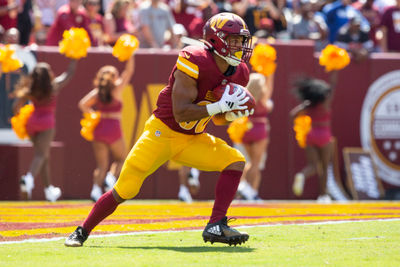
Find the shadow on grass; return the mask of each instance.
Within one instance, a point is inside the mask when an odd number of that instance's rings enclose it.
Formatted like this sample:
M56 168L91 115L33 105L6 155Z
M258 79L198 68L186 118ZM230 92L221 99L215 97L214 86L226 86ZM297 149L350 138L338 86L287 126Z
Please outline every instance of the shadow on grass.
M215 246L211 247L198 246L186 247L161 246L99 246L93 245L95 246L87 246L85 247L96 248L108 248L106 249L115 248L120 249L153 250L168 250L187 253L193 253L216 252L224 252L231 253L229 252L242 253L246 253L255 251L255 248L243 247L238 247L240 246L234 247L235 246L219 247Z

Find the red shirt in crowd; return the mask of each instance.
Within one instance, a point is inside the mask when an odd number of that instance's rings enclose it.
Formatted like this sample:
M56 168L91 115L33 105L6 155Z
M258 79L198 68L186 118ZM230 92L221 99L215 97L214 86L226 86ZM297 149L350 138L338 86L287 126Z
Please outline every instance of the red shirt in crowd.
M386 27L387 29L387 49L390 51L400 51L400 8L396 6L391 6L393 7L388 7L384 12L382 16L381 23L381 25Z
M17 18L16 16L12 18L10 15L10 12L9 12L2 16L0 16L0 25L5 29L3 30L8 30L8 29L13 27L17 27ZM0 0L0 8L8 6L8 1L10 0ZM15 13L16 15L16 10Z
M81 27L85 29L88 33L90 37L91 41L93 41L89 28L89 19L86 14L84 7L79 7L75 13L71 12L70 6L68 4L63 6L58 10L56 18L54 22L49 31L47 38L46 45L54 46L58 46L59 42L62 40L63 32L73 27Z

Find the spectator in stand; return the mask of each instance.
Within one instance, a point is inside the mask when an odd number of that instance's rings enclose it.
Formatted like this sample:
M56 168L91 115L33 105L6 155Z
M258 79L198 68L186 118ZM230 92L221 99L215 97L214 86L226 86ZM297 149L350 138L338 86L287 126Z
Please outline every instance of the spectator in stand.
M17 2L16 2L12 0L0 0L0 25L6 30L17 26L17 14L18 6Z
M347 50L352 56L355 61L358 62L368 57L369 53L373 51L374 46L372 41L369 37L369 33L362 30L360 25L361 23L359 16L352 19L340 29L335 44L340 47Z
M86 9L89 20L89 27L93 40L92 46L100 46L104 45L104 36L105 28L102 15L100 13L99 15L100 5L100 0L85 0L84 5L85 9Z
M284 16L276 6L272 0L258 0L253 4L251 4L247 7L243 17L244 20L247 24L252 35L259 30L262 30L266 28L273 28L273 36L276 36L277 33L286 30L286 21ZM272 20L273 23L269 22Z
M333 44L336 40L337 34L340 28L348 22L352 18L358 16L362 18L362 22L361 27L367 31L369 31L369 24L367 20L363 17L361 13L352 6L351 7L352 0L338 0L329 4L323 7L323 12L326 17L326 21L329 29L329 42Z
M368 21L370 25L369 38L373 41L374 45L374 47L373 51L379 51L379 43L376 37L376 33L379 27L380 21L380 13L378 7L374 4L374 0L367 0L361 1L359 0L353 4L354 7L361 12L361 13Z
M190 23L188 31L189 37L196 39L201 39L203 34L203 28L206 22L210 18L214 15L218 13L218 10L216 5L211 2L209 6L203 7L202 11L202 15L201 17L197 17L193 20Z
M328 29L324 19L320 16L316 15L313 5L316 1L312 2L309 0L301 0L299 3L299 14L295 15L293 19L293 24L291 32L291 39L307 39L315 41L315 50L320 51L327 45L327 41Z
M113 46L120 36L124 34L134 34L135 32L134 26L132 25L130 20L128 17L128 13L130 10L130 0L114 0L111 4L110 10L106 12L104 18L106 37L106 41L109 45Z
M175 20L172 13L170 7L163 2L159 0L147 0L142 3L139 7L139 32L140 48L162 48L165 43L165 34L168 30L171 34L171 47L174 48L176 47L176 38L173 32L173 25L175 24Z
M19 44L20 40L20 33L18 29L16 28L11 28L6 31L5 31L3 39L3 43L6 44L12 44L16 45Z
M31 18L30 14L32 11L32 0L21 0L20 6L21 5L22 5L18 13L17 20L17 27L20 33L20 40L19 44L24 45L28 45L28 44L30 40L31 31L33 27L32 19Z
M40 25L36 25L39 23L35 21L35 40L36 44L41 45L45 45L49 29L54 22L58 9L62 6L68 3L68 0L35 0L36 5L39 10L40 16Z
M396 4L396 0L374 0L374 4L378 9L380 13L381 15L387 7L392 6Z
M231 1L223 0L214 0L213 2L215 3L218 9L218 13L227 12L232 12L233 8L232 7Z
M73 27L81 27L85 29L90 37L91 41L93 41L90 31L89 26L89 19L83 6L82 5L82 0L69 0L68 4L64 5L58 10L56 18L53 24L49 30L46 42L46 45L54 46L58 46L63 37L63 32Z
M101 0L101 8L99 12L100 12L100 14L104 16L108 10L110 10L113 0ZM139 1L141 0L134 0L131 2Z
M400 0L396 0L396 5L387 8L383 13L380 25L380 29L382 37L381 42L381 48L383 52L400 52Z
M201 16L201 11L197 11L197 7L202 4L203 0L198 1L182 0L174 0L170 2L170 4L171 10L175 20L176 24L180 24L184 26L186 30L187 31L188 31L190 22L196 18L196 17ZM195 4L195 6L191 6L191 4Z

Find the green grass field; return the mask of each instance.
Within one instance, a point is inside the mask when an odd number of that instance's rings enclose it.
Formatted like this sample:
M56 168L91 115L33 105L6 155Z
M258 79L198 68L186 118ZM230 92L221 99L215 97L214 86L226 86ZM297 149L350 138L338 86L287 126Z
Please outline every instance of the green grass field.
M311 202L265 202L256 204L242 203L233 204L228 215L239 218L231 224L249 233L250 239L245 245L235 247L222 244L203 243L201 232L208 218L212 202L198 202L189 205L174 201L130 201L120 206L115 213L97 227L83 247L77 248L68 248L63 245L65 237L84 219L91 208L92 203L85 201L61 201L56 203L36 202L0 202L0 267L42 266L61 266L214 266L400 266L400 202L355 202L321 205Z
M370 221L368 222L352 222L329 224L291 225L278 225L242 228L250 234L250 239L245 245L234 247L218 244L203 243L201 236L201 231L188 231L101 237L91 237L82 248L70 248L64 247L63 240L44 242L8 244L0 244L0 266L101 266L254 266L400 266L400 221Z

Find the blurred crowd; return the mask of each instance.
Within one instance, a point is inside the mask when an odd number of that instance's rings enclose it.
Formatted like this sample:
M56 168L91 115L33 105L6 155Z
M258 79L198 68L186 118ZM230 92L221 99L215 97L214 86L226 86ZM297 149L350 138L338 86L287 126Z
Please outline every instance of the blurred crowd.
M63 31L73 27L83 27L88 31L93 46L112 46L121 34L128 33L139 37L141 48L179 48L202 37L202 26L214 14L226 11L235 13L242 17L247 24L251 33L258 38L268 38L288 40L299 39L315 40L315 50L320 51L330 42L348 50L357 59L363 58L371 52L393 52L400 51L400 0L271 0L120 0L0 0L0 39L2 43L18 43L22 45L48 45L57 46L62 37Z

